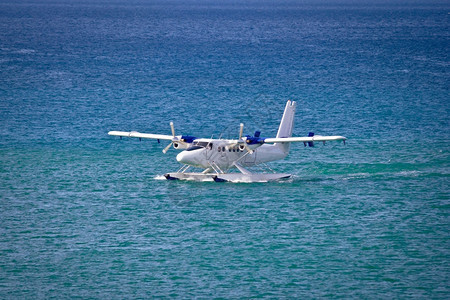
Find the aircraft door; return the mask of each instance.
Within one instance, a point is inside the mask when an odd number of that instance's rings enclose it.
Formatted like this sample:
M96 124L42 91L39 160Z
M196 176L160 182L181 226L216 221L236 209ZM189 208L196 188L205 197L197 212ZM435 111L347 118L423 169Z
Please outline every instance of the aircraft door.
M212 143L208 143L205 148L205 156L207 160L210 160L212 156L214 153L214 148L213 150L214 145Z

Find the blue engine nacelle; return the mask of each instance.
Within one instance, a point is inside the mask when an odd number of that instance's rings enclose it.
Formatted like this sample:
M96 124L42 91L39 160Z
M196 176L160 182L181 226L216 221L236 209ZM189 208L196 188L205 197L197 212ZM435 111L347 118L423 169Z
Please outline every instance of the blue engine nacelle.
M245 136L247 137L246 142L251 145L254 144L263 144L265 139L260 137L261 132L259 131L255 131L254 136L252 137L249 135Z
M181 138L181 141L188 143L192 143L195 139L197 139L196 137L187 135L183 135Z

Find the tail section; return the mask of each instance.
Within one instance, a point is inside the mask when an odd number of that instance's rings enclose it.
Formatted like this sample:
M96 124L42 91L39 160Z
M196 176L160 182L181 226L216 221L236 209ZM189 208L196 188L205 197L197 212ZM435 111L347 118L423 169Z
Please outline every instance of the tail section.
M288 100L286 104L282 119L277 133L276 138L278 138L291 137L292 135L296 105L295 101ZM290 143L275 143L275 145L281 148L286 155L289 153L290 145Z

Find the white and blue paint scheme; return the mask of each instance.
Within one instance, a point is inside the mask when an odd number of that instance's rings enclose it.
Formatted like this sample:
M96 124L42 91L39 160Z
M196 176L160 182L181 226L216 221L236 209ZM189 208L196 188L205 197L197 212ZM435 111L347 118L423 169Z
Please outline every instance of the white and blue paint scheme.
M239 139L208 139L182 135L176 136L173 123L170 123L172 135L150 134L134 132L111 131L107 134L114 136L127 137L146 138L172 141L162 152L166 153L171 146L182 151L176 156L176 160L184 165L178 172L165 174L166 179L174 179L208 181L261 182L281 179L290 177L290 174L280 173L251 173L247 168L273 161L284 159L289 153L291 142L301 142L312 147L314 142L341 141L345 142L346 138L342 136L318 136L310 133L308 137L292 137L294 121L296 102L288 100L284 112L277 134L275 138L262 138L259 131L255 132L254 136L243 136L244 124L240 123ZM191 166L204 169L201 173L187 172ZM230 173L230 169L238 169L238 173Z

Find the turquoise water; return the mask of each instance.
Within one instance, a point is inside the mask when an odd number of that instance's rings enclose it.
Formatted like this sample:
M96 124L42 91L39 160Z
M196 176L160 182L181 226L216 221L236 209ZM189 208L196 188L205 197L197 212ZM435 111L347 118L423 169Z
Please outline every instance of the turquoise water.
M332 2L231 2L219 5L211 1L165 2L121 1L108 2L54 1L0 1L0 298L215 298L449 298L449 175L450 171L449 92L449 5L445 1L356 4L344 1ZM162 155L165 143L114 138L105 134L110 130L137 130L142 132L170 134L169 122L174 121L177 133L206 137L237 137L240 122L245 123L246 135L260 129L265 137L274 136L287 99L298 100L294 134L301 137L310 131L324 135L343 135L349 139L347 144L329 143L312 148L294 145L287 159L270 164L275 171L292 173L294 177L284 182L249 184L173 182L160 179L162 174L179 169L174 150Z

